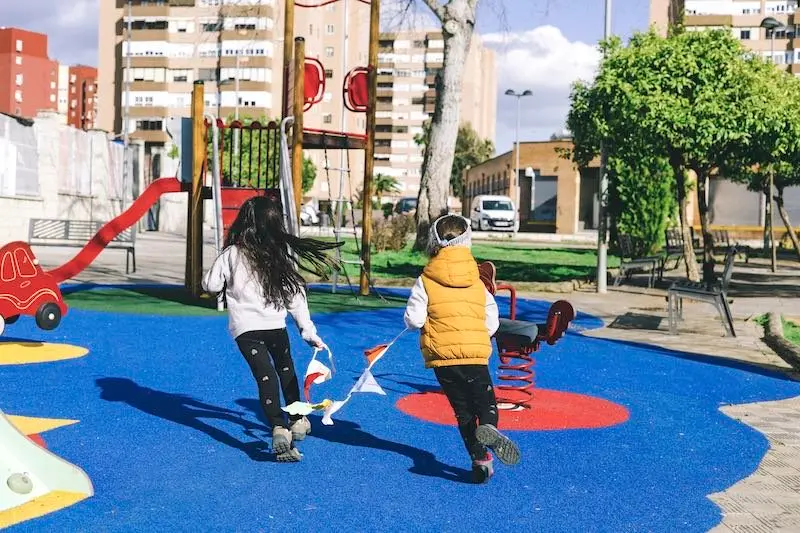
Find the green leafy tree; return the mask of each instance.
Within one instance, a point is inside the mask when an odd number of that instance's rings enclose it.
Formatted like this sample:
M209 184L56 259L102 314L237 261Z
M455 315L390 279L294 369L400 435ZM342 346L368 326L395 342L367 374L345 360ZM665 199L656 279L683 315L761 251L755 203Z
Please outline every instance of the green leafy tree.
M686 218L689 170L696 176L696 191L704 240L703 277L708 282L713 276L714 262L706 196L709 179L718 174L720 169L734 164L743 166L758 160L758 152L753 145L752 133L765 127L763 111L767 105L764 76L769 77L769 66L745 50L729 31L721 30L674 33L666 39L651 31L634 35L626 47L616 37L602 44L605 54L596 78L592 84L578 84L572 92L573 107L568 122L576 147L572 155L576 162L588 162L587 157L597 155L601 138L607 143L609 157L626 151L639 150L642 159L655 156L668 160L674 176L681 226L683 231L688 278L699 279Z
M754 132L752 146L757 155L758 165L748 165L749 161L730 165L722 170L725 176L734 181L745 184L750 190L762 193L769 198L769 182L771 176L776 193L772 199L800 260L800 247L785 207L784 192L787 187L800 185L800 104L795 97L800 91L800 80L786 72L771 68L764 80L764 92L769 101L780 101L783 105L765 109L764 126ZM769 236L774 232L768 215L765 219L764 248L769 245Z
M400 192L400 183L395 177L388 175L379 173L374 176L373 181L374 193L377 198L377 203L381 205L383 204L382 199L384 195L396 194Z
M304 194L312 189L317 176L317 168L312 160L304 156L303 158L302 171L302 190Z
M464 123L459 126L452 169L450 176L450 188L454 194L461 196L463 189L463 172L467 169L477 165L491 158L495 152L495 147L492 141L488 139L482 139L469 123ZM422 128L422 132L415 135L414 140L417 145L423 147L423 155L427 150L430 137L431 125L430 121L425 121Z

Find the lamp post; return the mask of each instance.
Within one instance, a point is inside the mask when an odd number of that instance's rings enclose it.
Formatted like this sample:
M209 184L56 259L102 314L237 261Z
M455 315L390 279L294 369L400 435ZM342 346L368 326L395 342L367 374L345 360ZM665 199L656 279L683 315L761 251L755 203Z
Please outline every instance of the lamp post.
M520 129L521 105L521 98L533 95L532 91L528 90L518 93L509 88L505 93L506 96L517 97L516 141L515 139L516 151L515 176L514 185L515 183L515 200L517 212L521 215L519 174L520 166L520 143L519 139ZM531 184L531 212L533 212L535 204L535 176Z
M607 206L608 177L607 176L607 155L605 144L601 141L600 151L601 150L599 174L600 181L599 200L599 220L597 250L597 259L596 292L603 294L607 292ZM605 0L604 39L609 39L611 32L612 0Z
M776 272L776 245L774 237L774 221L773 198L774 176L774 169L771 169L769 174L768 187L765 200L765 225L767 229L764 236L764 247L769 246L771 251L771 268L772 272ZM770 60L775 63L774 49L775 33L779 29L784 28L784 24L772 17L767 17L761 21L760 26L770 33Z

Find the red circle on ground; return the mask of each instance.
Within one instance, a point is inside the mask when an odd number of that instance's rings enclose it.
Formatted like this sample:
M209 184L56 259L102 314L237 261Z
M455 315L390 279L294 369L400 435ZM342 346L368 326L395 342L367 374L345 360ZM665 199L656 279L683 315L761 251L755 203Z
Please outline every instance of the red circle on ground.
M605 400L587 395L537 388L531 401L531 408L516 411L508 410L500 410L499 429L512 430L544 430L593 429L613 426L626 422L630 416L629 411L621 405ZM397 408L405 414L427 421L444 425L456 426L456 422L452 409L446 397L440 391L409 394L396 402Z

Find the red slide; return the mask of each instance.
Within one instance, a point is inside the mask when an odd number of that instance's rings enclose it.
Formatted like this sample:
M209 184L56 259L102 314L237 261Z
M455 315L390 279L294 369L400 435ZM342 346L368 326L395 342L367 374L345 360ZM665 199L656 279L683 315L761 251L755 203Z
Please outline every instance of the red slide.
M127 210L101 227L95 236L69 261L63 265L47 273L59 283L74 277L86 268L116 236L139 221L162 194L182 191L181 182L174 178L159 178L152 183L133 203Z

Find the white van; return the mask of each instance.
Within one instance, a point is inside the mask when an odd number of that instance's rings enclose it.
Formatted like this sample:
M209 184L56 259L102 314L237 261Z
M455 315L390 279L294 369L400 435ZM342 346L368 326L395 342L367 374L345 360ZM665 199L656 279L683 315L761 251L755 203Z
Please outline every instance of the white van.
M481 195L474 198L471 205L471 213L470 217L473 230L487 231L494 230L510 231L517 232L519 229L519 218L513 201L509 196L489 195Z

